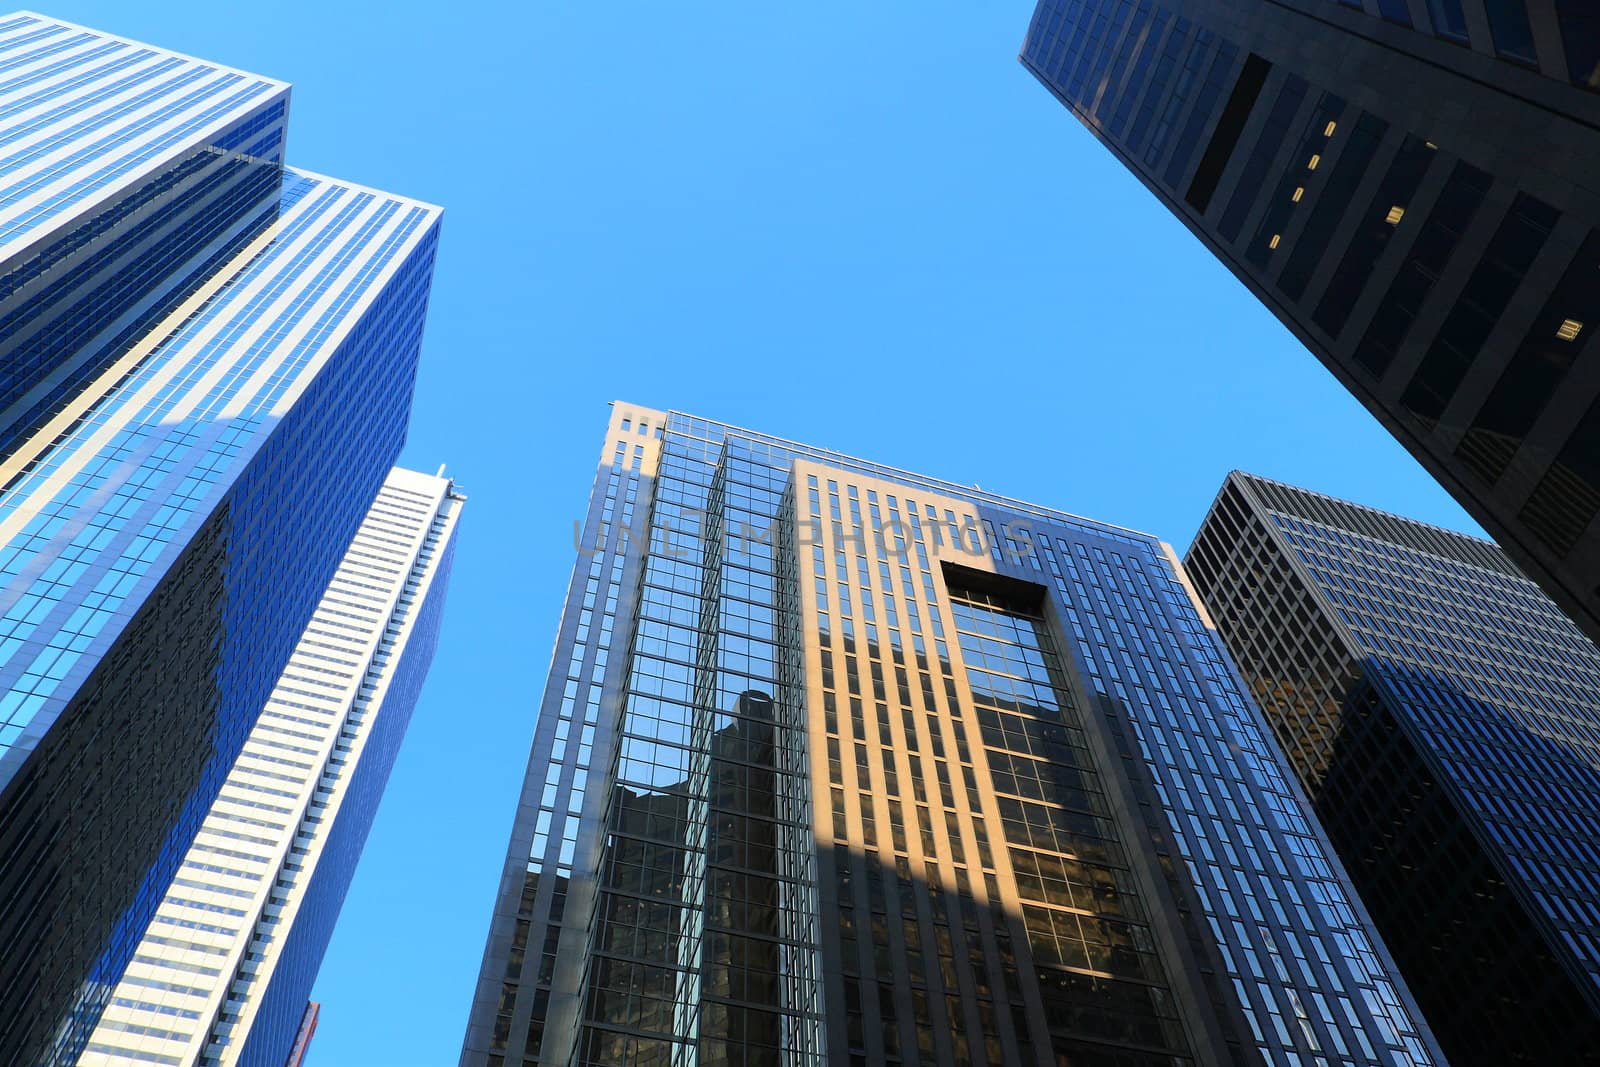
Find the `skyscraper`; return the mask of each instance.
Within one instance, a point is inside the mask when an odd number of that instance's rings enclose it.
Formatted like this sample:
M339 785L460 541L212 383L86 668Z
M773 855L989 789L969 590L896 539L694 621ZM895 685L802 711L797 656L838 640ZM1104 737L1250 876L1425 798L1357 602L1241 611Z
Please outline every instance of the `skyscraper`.
M1370 410L1593 638L1600 641L1600 329L1600 184L1600 14L1589 0L1272 0L1041 0L1022 49L1022 61Z
M303 1067L315 1032L320 1013L320 1003L311 1000L307 1005L288 1057L283 1067Z
M1268 731L1191 598L1170 549L1146 535L705 419L617 404L612 411L541 709L461 1060L468 1067L706 1064L1374 1064L1442 1063Z
M438 208L284 167L287 85L33 14L0 15L0 946L0 1065L69 1063L86 1040L401 446L405 432L439 224Z
M316 1025L307 998L433 654L447 589L462 498L449 480L395 468L373 503L187 854L115 990L79 1064L85 1067L146 1063L184 1065L285 1064L301 1035Z
M1186 558L1192 580L1307 790L1330 836L1454 1067L1600 1064L1600 651L1493 544L1248 475L1230 474Z

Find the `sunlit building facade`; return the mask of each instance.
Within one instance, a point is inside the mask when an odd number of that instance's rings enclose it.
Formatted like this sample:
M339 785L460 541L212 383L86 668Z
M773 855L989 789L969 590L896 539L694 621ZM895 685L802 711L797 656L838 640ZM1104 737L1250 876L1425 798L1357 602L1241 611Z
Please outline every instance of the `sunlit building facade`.
M553 659L461 1059L467 1067L555 1065L1088 1064L1422 1065L1442 1062L1260 714L1230 668L1167 546L1149 536L710 420L614 404Z
M184 1067L285 1064L310 1037L317 1016L307 999L432 657L438 636L463 498L449 479L396 468L372 505L146 931L78 1063L83 1067L117 1067L145 1063Z
M1022 63L1248 287L1472 514L1592 639L1600 640L1600 291L1592 282L1600 265L1600 10L1588 0L1040 0L1021 52ZM1093 202L1092 190L1073 190L1073 202Z
M1600 652L1496 546L1484 541L1237 472L1225 484L1185 560L1194 584L1291 761L1445 1052L1455 1067L1600 1063L1600 675Z
M83 1047L404 440L438 232L438 208L283 166L288 85L30 13L0 16L0 1064L70 1064Z

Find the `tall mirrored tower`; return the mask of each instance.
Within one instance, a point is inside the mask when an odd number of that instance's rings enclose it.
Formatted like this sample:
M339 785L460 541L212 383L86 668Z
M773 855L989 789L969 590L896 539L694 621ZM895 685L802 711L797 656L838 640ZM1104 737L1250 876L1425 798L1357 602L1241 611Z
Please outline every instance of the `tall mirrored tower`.
M284 166L288 85L31 13L0 15L0 1064L68 1064L82 1049L404 440L439 228L438 208Z
M616 403L586 516L461 1059L469 1067L593 1064L1120 1064L1443 1063L1259 712L1230 669L1169 548L1150 536L722 423Z

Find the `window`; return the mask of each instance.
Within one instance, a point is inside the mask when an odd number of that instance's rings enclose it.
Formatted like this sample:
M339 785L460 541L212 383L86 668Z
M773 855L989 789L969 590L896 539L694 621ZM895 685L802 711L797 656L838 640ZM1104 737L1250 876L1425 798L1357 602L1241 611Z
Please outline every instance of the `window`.
M1428 9L1435 34L1446 39L1464 43L1468 40L1467 24L1463 10L1461 0L1428 0Z
M1393 22L1410 27L1412 23L1406 0L1378 0L1380 13L1384 19Z
M1440 417L1488 336L1493 329L1545 241L1560 214L1555 209L1527 194L1519 194L1445 321L1401 399L1402 406L1430 426Z
M1537 60L1525 0L1485 0L1484 4L1497 54L1503 58L1518 60L1531 64Z
M1381 377L1395 357L1411 325L1481 203L1491 180L1487 174L1465 163L1457 163L1384 297L1354 354L1356 362L1375 377Z
M1321 259L1360 182L1372 163L1380 143L1388 128L1387 122L1369 114L1361 114L1325 186L1317 196L1310 216L1278 280L1279 289L1293 300L1300 299L1311 276Z
M1549 297L1540 315L1535 319L1456 451L1485 482L1495 483L1567 375L1580 350L1586 324L1600 318L1600 289L1593 281L1600 276L1600 229L1590 234Z
M1556 15L1562 36L1569 76L1573 83L1592 90L1600 90L1600 9L1590 0L1555 0Z
M1542 541L1563 556L1571 551L1600 508L1600 402L1596 402L1585 415L1521 511L1520 516Z
M1345 107L1345 100L1333 94L1324 92L1310 117L1292 154L1287 173L1279 181L1268 207L1246 251L1246 261L1259 268L1265 267L1278 242L1273 239L1284 232L1295 206L1304 194L1306 168L1300 161L1318 157L1329 136L1324 130L1334 128Z
M1292 74L1286 76L1249 157L1244 165L1233 193L1224 211L1218 228L1221 235L1230 242L1237 240L1244 221L1266 183L1268 171L1281 145L1287 137L1290 124L1305 97L1307 82Z
M1390 165L1315 311L1314 321L1332 337L1338 337L1351 310L1369 281L1373 267L1393 236L1436 153L1421 138L1407 137Z
M1188 203L1203 215L1206 211L1271 70L1271 64L1252 52L1246 60L1199 164L1186 196Z

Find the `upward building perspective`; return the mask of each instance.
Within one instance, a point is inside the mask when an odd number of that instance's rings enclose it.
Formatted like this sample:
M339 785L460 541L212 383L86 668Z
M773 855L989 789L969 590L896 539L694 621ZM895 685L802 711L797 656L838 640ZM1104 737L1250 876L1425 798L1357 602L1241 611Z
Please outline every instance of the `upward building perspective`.
M450 480L396 468L391 472L352 542L160 905L78 1063L83 1067L155 1063L185 1067L291 1063L304 1052L317 1016L308 996L434 651L453 559L455 532L464 498Z
M1444 1062L1263 719L1195 602L1172 550L1152 536L698 417L615 403L606 431L460 1061L468 1067L581 1065L1066 1064L1117 1067L1241 1064L1432 1065Z
M74 1062L173 887L174 878L404 441L440 221L436 207L284 166L288 85L28 12L0 16L0 946L0 1064L33 1067Z
M1588 0L1052 0L1040 0L1021 52L1023 64L1231 270L1475 517L1592 639L1600 640L1600 294L1593 282L1600 260L1600 13Z
M1600 721L1600 652L1494 544L1237 472L1229 476L1185 561L1195 586L1276 732L1445 1052L1455 1067L1600 1063Z

